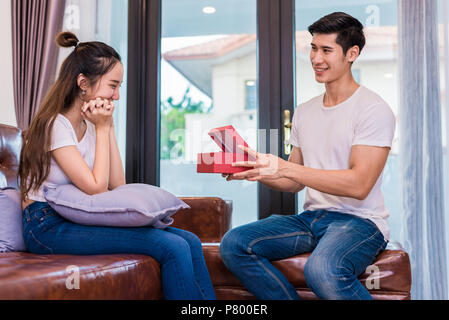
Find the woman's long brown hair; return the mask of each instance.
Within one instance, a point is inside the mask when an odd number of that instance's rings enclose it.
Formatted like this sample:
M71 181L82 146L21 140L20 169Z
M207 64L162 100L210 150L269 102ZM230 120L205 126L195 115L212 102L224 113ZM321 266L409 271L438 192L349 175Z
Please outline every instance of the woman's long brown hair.
M89 85L94 86L101 77L114 67L116 63L121 61L120 55L111 47L101 42L86 42L80 43L76 35L70 32L62 32L56 36L56 43L62 47L75 47L72 53L62 63L57 79L48 92L40 105L39 109L24 137L21 152L18 176L22 200L26 200L28 193L32 190L38 190L50 173L51 157L50 147L51 141L51 134L54 122L58 114L69 110L82 92L76 80L81 73L89 80Z

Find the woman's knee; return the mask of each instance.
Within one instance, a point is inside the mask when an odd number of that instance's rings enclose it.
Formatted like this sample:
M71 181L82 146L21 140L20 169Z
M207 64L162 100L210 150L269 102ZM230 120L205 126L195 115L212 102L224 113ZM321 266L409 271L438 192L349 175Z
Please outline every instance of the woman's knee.
M181 229L170 227L166 229L168 232L185 240L189 247L192 254L197 253L201 253L202 255L202 244L200 238L195 234L191 232Z
M162 245L160 249L162 254L159 262L162 263L172 259L176 260L181 259L187 259L191 260L191 249L189 244L187 240L180 236L176 235L172 235L166 238Z
M201 241L199 237L195 234L189 231L183 230L184 229L171 228L166 229L170 232L179 236L185 240L186 240L189 245L195 247L201 247Z
M202 249L202 244L200 238L195 234L191 232L186 231L186 237L183 238L189 243L189 244L192 249Z

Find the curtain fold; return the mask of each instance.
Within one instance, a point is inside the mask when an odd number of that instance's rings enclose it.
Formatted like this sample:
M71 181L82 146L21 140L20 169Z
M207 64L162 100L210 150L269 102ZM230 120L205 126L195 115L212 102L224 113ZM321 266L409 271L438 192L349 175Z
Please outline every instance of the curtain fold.
M15 111L18 127L22 130L27 129L47 91L55 79L58 52L58 48L54 41L56 35L62 28L66 0L11 0L12 18L13 78Z
M447 299L447 277L444 208L443 161L440 92L437 2L433 0L421 0L415 1L399 0L398 5L399 52L400 94L399 112L400 116L400 147L402 190L402 210L404 217L403 239L405 248L410 256L412 271L412 299Z

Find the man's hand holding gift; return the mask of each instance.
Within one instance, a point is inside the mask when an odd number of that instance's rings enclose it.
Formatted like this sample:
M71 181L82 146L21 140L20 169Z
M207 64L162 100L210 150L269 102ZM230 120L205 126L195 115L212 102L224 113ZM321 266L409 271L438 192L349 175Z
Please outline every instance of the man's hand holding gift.
M241 161L232 163L232 166L248 167L253 169L228 175L226 174L222 174L223 178L225 176L227 181L234 180L239 180L258 181L264 179L278 179L283 177L282 173L291 163L271 154L266 154L258 152L242 145L238 145L239 148L245 152L247 152L252 161Z

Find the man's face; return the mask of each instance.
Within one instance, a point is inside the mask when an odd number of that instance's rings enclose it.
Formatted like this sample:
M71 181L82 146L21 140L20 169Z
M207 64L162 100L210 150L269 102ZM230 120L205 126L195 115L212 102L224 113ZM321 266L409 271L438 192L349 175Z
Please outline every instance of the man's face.
M315 73L315 79L321 83L330 83L339 79L350 71L350 65L348 55L343 54L343 50L341 46L336 43L337 33L331 34L314 34L311 45L310 59L312 64L312 67Z

